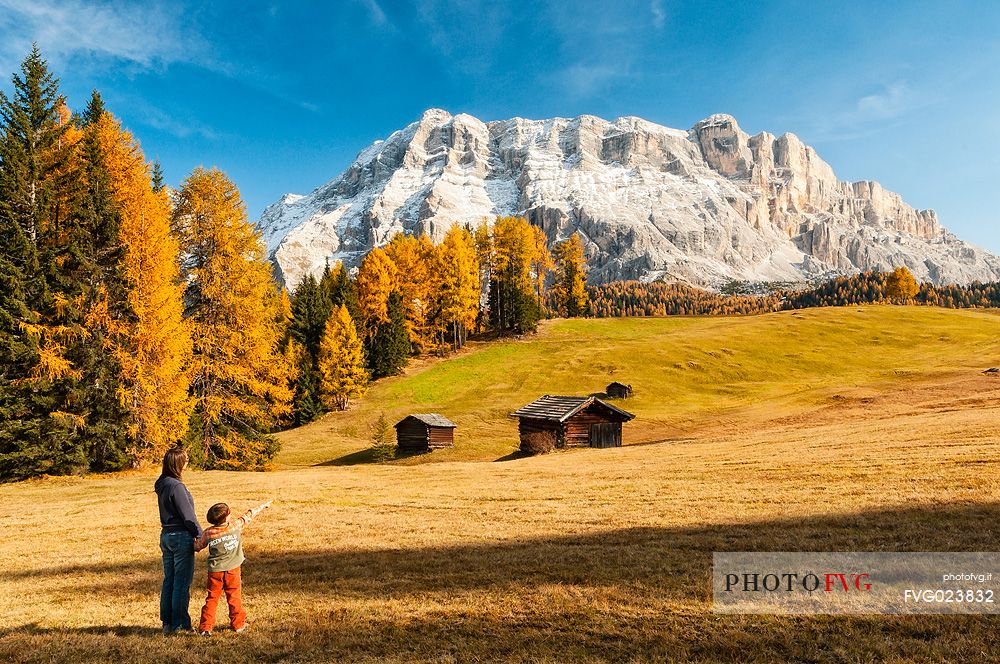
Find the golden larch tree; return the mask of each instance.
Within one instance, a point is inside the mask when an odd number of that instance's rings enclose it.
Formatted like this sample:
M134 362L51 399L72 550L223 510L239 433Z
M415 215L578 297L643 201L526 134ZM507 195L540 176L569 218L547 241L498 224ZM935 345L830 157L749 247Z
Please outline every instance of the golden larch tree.
M278 293L277 307L275 312L277 317L276 321L284 333L288 333L290 327L293 321L293 316L291 300L287 290L283 286Z
M489 317L493 328L502 333L533 331L541 312L538 284L544 282L551 259L538 233L524 217L497 217L491 232L492 237L489 294Z
M454 225L446 234L442 242L437 248L436 270L438 277L437 297L441 318L447 326L451 344L454 349L461 348L464 344L467 332L475 324L479 311L481 293L480 268L477 256L475 240L470 230Z
M369 252L361 262L355 282L358 301L358 309L363 329L362 333L366 338L373 334L378 325L388 321L388 301L390 295L397 285L397 269L383 249L377 248Z
M907 301L914 297L919 292L920 288L913 275L907 268L902 266L896 268L886 279L886 295L892 299Z
M536 299L538 303L540 311L544 309L546 279L555 267L554 259L548 248L548 239L544 231L538 226L530 225L533 241L531 249L531 268L533 273Z
M36 220L36 245L42 259L40 271L47 279L52 299L40 324L25 324L23 329L39 343L38 361L31 374L32 380L54 382L68 379L78 380L82 377L78 369L67 356L69 348L79 341L84 331L74 324L71 311L83 302L71 292L77 285L60 277L70 268L73 261L70 248L73 239L67 222L74 208L76 188L66 185L81 168L76 150L82 138L82 132L72 120L72 113L61 98L55 108L58 139L41 151L36 168L48 181L26 182L31 198L30 208L40 208ZM83 418L57 409L51 414L54 418L73 423L74 427L85 426ZM30 307L38 307L42 302L28 302ZM60 406L70 406L64 401Z
M429 238L423 235L416 237L398 233L385 248L386 255L394 265L397 277L396 289L400 293L406 318L406 327L411 347L422 354L435 350L436 336L433 324L432 299L438 277L433 269L435 249Z
M556 282L554 288L554 292L561 313L568 317L586 316L591 308L586 287L586 268L583 244L578 233L573 233L570 238L556 245L554 249L556 268Z
M346 410L352 397L361 397L367 390L369 375L365 365L363 347L355 326L346 306L340 305L333 312L327 321L321 341L318 362L318 368L320 376L320 393L327 408Z
M173 222L182 239L185 304L193 335L192 389L195 405L190 437L199 444L206 466L236 469L257 469L265 467L279 448L270 431L291 412L293 367L280 347L284 335L280 295L273 281L259 232L250 223L236 186L220 170L198 168L186 179L176 198Z
M37 162L23 185L29 193L27 205L20 201L34 216L33 239L41 261L37 275L30 276L46 279L49 290L42 299L51 301L32 301L27 303L30 309L42 309L38 323L23 322L22 330L38 344L37 361L31 372L31 380L53 383L78 380L83 376L68 357L68 352L84 332L73 322L73 312L83 302L70 291L77 290L73 280L62 278L73 266L71 229L67 223L74 210L76 187L67 185L81 168L76 150L82 138L82 132L72 121L72 114L61 97L54 108L55 126L46 144L38 148ZM53 418L72 424L73 428L86 426L83 419L68 412L56 410L51 413ZM58 407L70 407L64 395ZM6 206L15 201L4 201ZM21 130L34 131L29 127Z
M171 232L170 206L166 193L153 191L150 166L145 160L138 143L111 114L105 112L86 130L95 131L106 170L112 197L120 218L119 234L124 251L120 269L127 288L125 314L99 306L90 318L92 323L106 325L111 328L111 348L122 368L121 401L130 411L129 429L132 446L127 451L134 464L157 460L186 434L191 406L188 369L191 353L190 327L183 317L182 287L179 276L179 243Z

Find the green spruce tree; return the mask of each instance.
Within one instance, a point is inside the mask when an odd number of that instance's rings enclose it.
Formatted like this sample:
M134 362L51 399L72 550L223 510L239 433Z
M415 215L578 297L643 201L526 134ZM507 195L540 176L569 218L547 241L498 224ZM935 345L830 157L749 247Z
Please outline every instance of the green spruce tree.
M394 432L383 411L374 423L370 426L370 437L372 444L372 459L380 463L392 460L395 456L396 448L396 442Z
M318 357L320 343L325 327L326 322L330 315L332 307L329 297L312 275L307 275L295 289L292 299L292 311L293 321L290 329L293 337L306 348L312 357Z
M152 175L151 177L152 181L152 188L155 194L161 192L165 187L164 176L160 162L157 160L153 162Z
M87 107L81 115L80 122L83 126L93 126L100 118L106 109L104 104L103 99L98 91L94 89Z
M348 272L340 261L332 267L327 263L319 283L320 287L326 292L333 307L346 306L355 322L359 320L356 290Z
M6 216L0 216L0 480L20 479L50 471L59 472L67 463L70 468L84 461L72 454L72 448L63 449L65 434L47 414L54 408L47 394L37 391L29 382L39 362L39 340L25 332L24 325L37 325L38 315L28 304L34 286L25 274L37 274L38 266L34 245L19 226ZM58 438L49 438L54 433L58 434Z
M292 337L302 348L297 359L298 373L295 384L295 394L293 404L294 417L296 424L300 425L313 421L325 411L320 394L318 367L320 344L332 307L326 290L322 288L312 275L307 275L296 288L292 300L292 314L293 318L290 330Z
M314 360L304 351L298 359L300 363L296 364L298 371L294 387L295 391L293 403L293 414L295 426L300 426L316 420L325 412L320 392L319 378Z
M373 379L399 374L406 365L410 354L410 344L406 326L406 317L401 294L397 290L389 294L387 306L388 321L379 324L370 340L367 356L370 373Z
M78 471L87 467L87 455L79 433L85 422L70 406L70 389L75 376L72 365L66 357L67 344L77 331L72 324L74 303L64 293L53 294L52 285L60 286L63 262L75 259L66 245L66 222L72 217L71 188L67 186L70 151L65 135L71 126L61 113L65 108L57 82L35 45L13 78L13 97L0 93L0 278L4 287L0 299L0 433L0 478L9 479L46 473L59 474Z

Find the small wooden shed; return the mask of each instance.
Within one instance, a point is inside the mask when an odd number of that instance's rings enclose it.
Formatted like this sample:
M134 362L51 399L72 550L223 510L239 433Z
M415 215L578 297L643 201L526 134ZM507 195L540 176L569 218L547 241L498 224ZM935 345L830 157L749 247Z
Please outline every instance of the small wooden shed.
M631 384L626 384L616 381L609 384L606 388L605 393L611 398L627 399L633 395L633 389Z
M400 451L418 452L453 446L455 424L442 415L434 413L427 414L411 414L396 424L397 446Z
M620 447L622 443L622 424L633 419L634 415L593 396L583 397L546 395L510 414L519 419L519 430L522 451L528 451L525 441L526 434L541 431L552 432L556 438L556 447Z

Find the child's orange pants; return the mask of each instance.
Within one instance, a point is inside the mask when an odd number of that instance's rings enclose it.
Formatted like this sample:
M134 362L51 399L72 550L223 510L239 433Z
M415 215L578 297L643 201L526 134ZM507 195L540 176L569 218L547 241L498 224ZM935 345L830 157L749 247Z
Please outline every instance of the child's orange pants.
M224 590L229 610L230 625L234 630L242 628L246 621L246 613L242 607L241 594L241 567L226 571L209 573L207 586L208 594L201 615L199 631L212 631L215 622L217 605Z

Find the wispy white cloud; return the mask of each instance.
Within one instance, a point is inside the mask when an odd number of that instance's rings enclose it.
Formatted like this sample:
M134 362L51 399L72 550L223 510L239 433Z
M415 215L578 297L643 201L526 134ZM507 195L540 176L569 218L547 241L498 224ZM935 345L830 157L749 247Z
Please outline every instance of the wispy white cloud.
M140 122L153 128L183 139L194 137L199 137L214 141L219 139L221 135L213 129L191 120L184 121L174 117L159 109L149 108L140 117Z
M856 140L872 136L906 121L910 114L936 102L933 95L917 94L906 80L897 80L890 83L874 86L874 91L844 101L840 110L827 109L822 113L817 113L815 108L810 108L804 132L806 138L815 143L825 143Z
M361 0L363 4L368 11L372 21L375 25L382 26L387 23L387 16L377 0Z
M507 26L512 18L509 8L502 3L485 0L418 0L416 7L417 18L432 46L440 53L449 59L450 64L466 71L484 71L490 68L496 49L504 39Z
M508 51L510 45L527 39L533 42L524 49L533 59L533 75L550 93L581 99L607 93L618 84L635 79L641 61L646 57L644 35L665 25L667 14L663 0L634 0L622 3L567 2L563 0L538 0L527 10L521 5L493 0L416 0L415 11L422 36L447 62L448 67L462 73L482 76L507 71L510 65Z
M857 113L861 116L869 116L875 118L891 118L899 115L907 110L913 99L906 81L898 81L887 86L880 92L861 97L857 102Z
M195 30L183 23L182 9L155 0L132 5L113 1L102 2L78 0L0 0L0 65L10 70L24 57L33 42L37 42L49 60L59 62L82 55L120 60L144 67L160 66L180 61L190 62L201 54L203 45Z
M656 29L660 30L664 27L666 19L666 12L663 4L663 0L651 0L650 5L650 9L653 19L653 24Z
M557 42L560 57L567 65L548 78L556 81L564 94L577 99L584 99L609 92L616 86L636 79L637 65L644 56L644 34L650 30L649 10L653 11L654 26L658 24L656 10L662 10L662 4L656 0L649 4L643 0L636 3L584 4L557 2L550 2L547 8L547 20L553 39Z
M601 91L608 85L628 76L628 71L621 66L609 64L585 64L577 63L557 73L555 78L570 96L577 98L585 98Z
M187 115L175 112L170 112L152 104L142 98L129 96L123 100L129 111L129 116L132 121L171 135L179 139L200 138L212 141L224 138L225 134Z
M318 104L281 92L280 79L264 84L255 79L259 73L249 74L246 64L237 67L218 58L187 12L178 4L171 4L162 0L146 0L138 5L117 0L0 0L0 71L14 71L29 51L33 42L37 42L46 58L56 71L64 70L68 61L79 67L84 64L101 69L134 70L158 70L174 63L190 64L228 79L238 81L259 94L312 113L321 111ZM132 99L130 103L145 124L181 138L199 136L214 140L220 136L215 130L187 120L182 121L156 109L140 105L138 100ZM282 8L273 3L264 10L273 19Z

